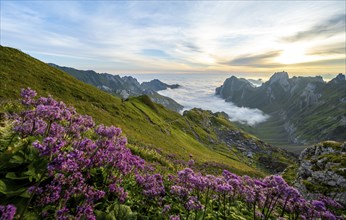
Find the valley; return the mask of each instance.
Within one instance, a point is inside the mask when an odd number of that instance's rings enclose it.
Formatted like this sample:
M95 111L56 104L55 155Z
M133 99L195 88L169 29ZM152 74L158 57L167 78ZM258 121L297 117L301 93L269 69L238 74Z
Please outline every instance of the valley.
M345 141L346 133L346 125L345 121L346 117L346 86L345 75L341 73L329 82L324 82L321 77L297 77L289 78L287 72L277 72L269 80L258 87L253 87L248 81L234 77L228 78L221 87L216 88L216 94L219 95L227 101L232 102L240 106L257 108L270 115L270 118L257 126L241 126L247 131L274 145L281 146L299 150L299 146L304 146L324 140L330 140Z
M0 0L0 220L342 220L346 219L346 80L345 73L346 1L331 0L325 1L177 1L144 0L140 1L75 1Z
M288 182L302 189L302 194L295 195L304 201L305 197L319 199L318 195L309 195L312 183L319 189L335 182L341 191L327 191L323 195L336 196L337 201L343 204L342 195L345 185L343 169L339 159L333 157L333 150L323 150L332 154L326 156L334 158L336 172L324 182L318 183L302 174L296 177L295 173L309 158L300 158L296 155L268 143L274 142L278 145L284 145L286 140L283 134L286 130L279 131L281 120L270 119L255 126L230 121L230 116L224 112L214 112L197 108L187 110L180 114L165 107L155 100L155 94L161 99L171 100L155 92L161 89L179 89L177 84L169 85L156 80L146 84L143 90L137 80L131 77L123 78L100 74L90 71L85 72L69 68L69 74L62 71L67 69L52 64L48 65L13 48L1 46L0 67L1 84L0 103L1 116L0 139L1 146L0 159L2 166L0 170L0 194L5 202L15 203L18 215L33 216L38 219L41 208L30 206L31 201L29 197L31 187L44 191L49 197L54 196L47 190L57 184L61 186L60 195L65 195L63 201L70 202L74 200L68 193L73 186L58 178L66 178L70 175L75 178L83 178L78 187L87 187L89 192L75 191L75 195L83 197L90 193L96 193L95 201L103 201L106 209L95 205L89 206L91 216L98 218L141 218L145 216L158 216L154 208L136 208L142 205L152 204L162 210L155 200L151 202L146 199L157 198L165 200L180 198L179 202L170 204L178 209L185 198L178 189L186 187L189 196L186 204L197 202L194 217L207 214L213 219L220 215L224 218L249 219L253 214L242 207L252 205L249 201L251 193L258 193L264 196L270 196L265 184L274 184L289 191L295 189L278 176L272 174L282 174ZM223 201L216 214L207 210L209 190L216 196L221 192L230 199L237 194L237 203ZM114 85L112 91L103 77L119 81L123 92L133 95L123 98ZM170 218L176 214L189 218L189 208L185 206L177 211L172 210ZM324 142L321 146L335 146L342 156L345 147L340 143ZM65 216L86 215L69 204L70 210L65 212ZM86 141L100 146L92 154L89 147L82 144ZM265 124L258 136L267 137L262 140L251 134L256 134L255 127ZM123 178L122 182L113 182L107 190L110 174L115 179ZM271 209L264 204L261 214L271 216ZM100 154L100 162L88 163L95 153ZM99 144L108 144L114 142L118 150L112 150ZM66 165L60 166L53 161L61 159L67 157ZM86 207L94 201L80 199L81 204ZM286 213L282 203L276 207L277 212ZM60 213L55 206L46 206L50 212ZM68 139L76 139L71 146L63 147ZM63 102L75 107L77 111L87 115L80 115L71 108L66 106ZM2 212L7 213L14 207L8 204ZM75 135L67 130L81 126ZM52 152L49 160L44 159L47 149ZM139 174L141 169L149 169L151 174ZM253 192L252 184L258 185L260 191ZM48 97L34 100L37 93ZM85 166L89 167L91 174L84 175ZM46 182L53 177L52 182L47 185L41 182L43 177ZM206 199L204 204L199 202L196 195ZM47 166L53 170L47 173L41 167ZM32 195L38 200L42 197L34 192ZM98 79L105 84L100 84L89 78ZM131 187L135 183L142 192ZM207 185L197 185L196 179ZM44 200L43 204L50 205L50 200ZM38 119L31 118L33 110ZM53 153L52 145L59 147ZM113 204L116 191L118 200ZM18 101L21 89L22 102ZM219 191L228 186L229 191ZM343 215L338 211L331 215ZM106 155L113 155L107 159L103 160ZM171 187L170 192L166 191L165 187ZM99 123L116 126L107 127ZM60 142L49 142L58 138ZM121 129L126 137L120 136ZM20 178L22 185L15 182ZM129 169L136 173L135 178ZM286 212L288 216L296 214ZM32 181L39 185L32 186ZM232 211L227 211L226 204ZM212 204L218 200L211 199ZM258 209L263 206L257 203ZM83 176L74 177L78 173ZM138 89L139 93L131 92ZM28 206L21 205L24 201ZM73 118L79 118L74 123ZM223 177L217 177L221 172ZM59 135L59 128L63 135ZM76 157L78 151L81 156Z
M228 166L233 172L260 176L267 172L271 172L271 169L256 169L262 165L256 161L251 162L242 152L221 140L215 134L216 127L207 128L197 120L197 116L210 120L215 120L219 118L215 126L220 126L224 129L244 133L222 115L215 116L205 111L196 111L196 117L186 117L187 113L183 116L154 103L146 96L133 97L124 102L116 96L108 94L90 85L85 84L63 72L58 70L13 49L2 47L1 60L7 65L2 67L1 72L3 89L0 97L3 103L11 102L15 103L19 96L18 90L29 86L45 95L51 95L72 105L82 113L91 115L97 123L112 124L121 127L128 138L130 144L139 147L145 147L160 152L167 158L173 158L178 161L185 160L192 154L197 163L215 163L215 168ZM267 148L263 142L259 147ZM253 137L249 139L256 142L256 138ZM288 166L291 162L284 161ZM17 69L12 69L12 64ZM248 138L243 138L245 142ZM281 154L286 154L283 150ZM24 73L25 78L21 77ZM6 108L7 104L2 107Z

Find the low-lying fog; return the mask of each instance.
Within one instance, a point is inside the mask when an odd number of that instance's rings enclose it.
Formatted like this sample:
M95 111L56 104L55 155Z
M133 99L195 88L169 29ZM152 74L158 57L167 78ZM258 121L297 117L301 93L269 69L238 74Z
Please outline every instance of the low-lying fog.
M252 109L244 107L239 107L230 102L226 102L215 94L215 88L223 84L225 79L232 75L220 74L140 74L133 75L140 82L149 81L153 79L158 79L167 84L178 84L182 86L177 89L171 89L159 91L160 94L171 98L178 102L180 104L184 106L184 110L188 110L194 108L199 108L212 111L213 112L220 112L222 111L228 114L231 121L237 121L244 124L253 125L265 121L269 116L257 109ZM250 82L256 86L261 85L261 81L253 78Z

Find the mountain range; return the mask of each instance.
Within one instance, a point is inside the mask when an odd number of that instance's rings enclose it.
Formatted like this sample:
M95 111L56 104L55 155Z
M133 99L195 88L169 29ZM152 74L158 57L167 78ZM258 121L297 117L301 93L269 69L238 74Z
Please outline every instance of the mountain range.
M157 91L164 90L168 88L174 89L180 87L177 84L173 85L169 85L162 82L156 79L149 82L143 82L141 85L134 77L128 76L121 77L118 75L114 75L106 73L99 74L92 70L79 70L74 68L68 67L64 67L54 64L50 63L49 65L65 72L71 75L79 80L94 86L102 90L125 99L136 96L144 95L148 95L152 101L161 104L170 109L178 112L183 109L183 106L179 104L171 98L160 95Z
M87 84L56 68L46 64L15 49L1 46L0 60L2 64L0 68L1 87L0 100L2 112L16 112L21 88L31 87L41 95L51 95L55 98L75 107L81 113L91 115L97 123L103 123L107 125L114 125L122 128L128 139L129 145L136 152L158 166L183 166L192 154L197 166L204 172L213 172L217 170L228 169L236 173L254 176L262 176L266 174L281 171L294 162L295 158L292 154L272 146L241 130L233 123L229 121L226 115L198 109L187 111L182 115L154 102L146 95L131 97L126 101L117 96L108 93L94 86Z
M110 76L91 72L85 79L95 81L86 83L54 66L42 62L16 49L0 46L0 211L17 208L16 218L37 219L48 216L53 218L60 214L61 201L66 201L71 210L69 217L73 217L81 202L89 201L89 191L78 192L80 184L91 189L100 189L101 198L96 198L91 209L87 213L83 212L85 216L94 216L98 219L173 219L163 215L163 204L169 204L174 212L187 217L213 219L256 219L256 212L267 215L266 219L277 219L283 216L298 219L299 215L292 214L286 208L287 200L295 207L309 207L312 211L321 206L327 216L345 216L345 196L346 186L345 163L346 143L327 141L305 149L299 157L280 148L273 146L243 130L237 124L230 121L227 114L195 108L181 114L153 101L147 94L143 95L140 91L155 91L166 88L174 89L179 85L168 85L156 80L139 85L142 90L136 90L138 81L131 77ZM304 88L296 87L302 93L295 94L294 85L285 73L278 73L258 89L258 93L266 88L268 97L263 100L252 99L265 111L271 114L281 110L279 106L287 102L287 90L301 98L300 108L305 109L321 101L326 92L323 87L343 89L345 79L342 74L326 84L318 78L294 79ZM248 81L232 77L216 92L228 100L235 99L248 104L245 98L251 98L247 91L257 91ZM76 196L67 199L61 198L56 202L57 206L39 203L40 192L58 194L62 190L67 193L77 189ZM106 91L110 82L104 81L107 77L123 86L123 90L139 92L122 98L115 87ZM199 200L205 202L200 212L190 212L188 204L196 204ZM187 193L197 193L186 202L183 190L191 186L195 187ZM321 197L321 193L336 199L342 206L329 207L334 201ZM128 165L133 164L143 164L143 169L139 173ZM257 203L254 195L267 198L269 202ZM41 96L51 97L31 100L34 90ZM321 86L319 92L324 91L322 95L315 95L315 83ZM340 101L339 92L330 92L332 98ZM112 162L103 166L98 164L108 158ZM183 194L179 200L175 194L176 188ZM128 176L119 171L130 167ZM63 172L50 174L52 167ZM74 112L74 107L77 112L90 116L67 113ZM20 89L29 88L21 91L24 100L20 100ZM291 95L292 105L297 98ZM73 70L84 76L83 71ZM92 145L95 136L99 139ZM160 194L156 194L157 188L161 189ZM86 130L87 126L92 126L92 130ZM37 120L37 116L47 121ZM60 179L62 176L73 179ZM226 198L225 190L230 193ZM120 200L124 194L126 200ZM99 124L112 125L108 127ZM52 153L44 154L48 150ZM100 86L89 85L94 83Z
M244 79L233 76L225 80L222 86L216 88L216 94L227 101L232 102L239 106L243 106L253 108L257 108L270 115L270 119L254 127L249 127L243 126L244 129L273 144L280 145L294 144L301 145L316 143L323 140L328 140L345 141L346 133L346 84L345 75L340 73L335 78L328 82L323 81L322 77L289 77L287 72L276 72L269 80L258 87L254 87L251 83Z

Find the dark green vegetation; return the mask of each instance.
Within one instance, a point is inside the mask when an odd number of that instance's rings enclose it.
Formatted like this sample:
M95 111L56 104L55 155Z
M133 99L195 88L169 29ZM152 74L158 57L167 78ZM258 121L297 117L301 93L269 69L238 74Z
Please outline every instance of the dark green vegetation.
M289 78L287 72L280 72L273 75L268 82L257 88L252 87L250 83L244 79L239 79L235 77L231 77L224 82L224 85L216 89L216 93L228 101L231 101L240 106L244 106L252 108L257 108L270 115L269 120L254 127L243 126L241 127L247 131L274 145L290 148L294 151L302 150L304 146L325 140L329 140L344 141L346 136L346 82L345 77L342 73L328 83L324 82L321 77L297 77Z
M172 167L184 166L191 153L196 162L196 166L211 172L226 168L238 174L247 174L253 176L262 176L269 172L273 172L271 160L275 154L274 164L279 161L283 168L293 162L287 154L274 148L270 151L265 150L268 146L262 142L241 132L222 115L218 114L213 115L206 111L194 110L184 116L165 108L161 105L154 103L146 96L134 97L124 102L120 99L82 82L67 74L37 60L17 50L1 46L0 67L1 87L0 100L2 104L2 109L12 111L18 102L20 88L30 87L43 96L51 95L55 98L75 107L80 113L91 115L97 123L102 123L108 125L114 125L122 128L129 141L129 147L133 149L146 159L146 154L151 162L160 165L170 163ZM217 135L217 130L233 132L240 140L238 144L228 143ZM241 141L254 142L256 147L263 150L257 152L246 148L245 152L253 151L253 158L246 156L243 149L239 150L240 144L247 148L246 144ZM198 119L202 117L212 120L215 127L205 127ZM257 159L261 157L269 158L269 162L265 159L263 164Z
M113 75L105 73L99 74L94 71L90 70L85 71L72 68L68 67L64 67L53 64L48 64L71 75L81 81L94 86L104 91L114 95L123 99L127 99L129 97L134 97L142 95L148 95L152 101L165 106L165 107L178 112L184 108L172 99L168 97L163 96L155 91L163 90L169 88L177 88L179 85L168 85L158 80L153 80L149 82L145 82L141 84L134 78L130 76L121 77L118 75Z

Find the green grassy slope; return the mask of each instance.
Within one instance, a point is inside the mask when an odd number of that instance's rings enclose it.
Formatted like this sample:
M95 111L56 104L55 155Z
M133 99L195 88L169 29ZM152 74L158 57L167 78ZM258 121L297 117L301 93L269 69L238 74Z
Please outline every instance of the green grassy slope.
M301 145L299 145L290 143L288 140L286 131L283 126L285 122L275 113L271 115L271 116L266 122L262 123L259 124L253 127L253 126L244 125L242 124L238 124L238 127L258 137L262 140L275 146L279 147L288 151L299 155L301 151L305 149L308 145L299 144Z
M207 135L197 123L191 120L152 102L145 96L133 98L123 103L120 99L104 92L90 85L81 82L69 75L23 53L18 50L1 46L0 61L0 103L4 106L5 103L14 102L18 102L20 89L24 87L30 87L38 92L38 94L43 96L52 95L55 99L63 101L69 105L73 105L80 113L91 115L97 123L103 123L107 125L114 125L122 128L129 141L131 148L136 149L146 147L153 149L166 159L168 158L172 164L178 164L183 160L188 160L190 153L199 165L207 165L212 171L214 166L216 169L225 168L238 174L246 174L254 176L262 176L266 174L255 166L244 162L238 158L232 156L231 150L221 143L214 145L206 142L206 138L197 138L196 136L203 136Z

